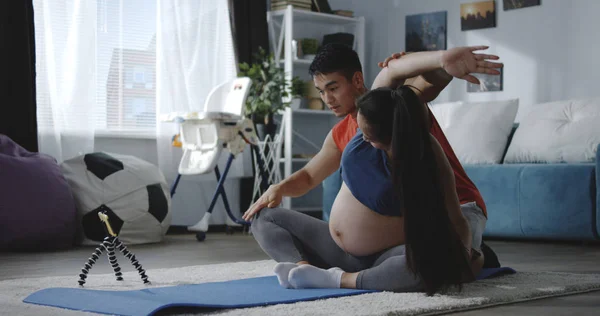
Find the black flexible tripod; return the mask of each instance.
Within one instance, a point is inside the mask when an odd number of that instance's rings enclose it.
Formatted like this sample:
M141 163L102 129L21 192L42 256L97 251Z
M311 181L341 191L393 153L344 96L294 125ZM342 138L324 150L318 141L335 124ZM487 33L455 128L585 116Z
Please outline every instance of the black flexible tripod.
M106 251L111 265L114 271L117 281L121 281L123 280L121 271L115 255L115 248L119 250L123 255L131 260L132 265L136 268L145 284L151 284L141 265L137 260L134 254L128 250L124 244L120 241L110 225L108 215L106 215L105 211L100 211L98 215L101 221L105 224L104 228L107 235L101 244L97 247L92 255L82 269L82 273L78 275L81 277L78 282L80 286L83 286L86 281L87 275L102 253L102 251Z

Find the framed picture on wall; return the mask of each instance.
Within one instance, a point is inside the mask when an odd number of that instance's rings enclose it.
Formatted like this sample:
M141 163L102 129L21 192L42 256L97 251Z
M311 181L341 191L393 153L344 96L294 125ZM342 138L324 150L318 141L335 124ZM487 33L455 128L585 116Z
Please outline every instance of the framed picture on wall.
M488 92L503 91L503 68L499 68L496 70L500 71L500 75L478 74L472 74L479 79L480 83L479 85L467 82L467 92L475 93L476 92Z
M483 2L463 3L461 5L461 29L462 31L478 29L491 28L496 27L496 22L495 1L481 1Z
M540 4L540 0L503 0L503 7L505 11L510 10L523 8L533 6L539 6Z
M447 11L436 12L413 15L407 15L405 19L405 27L406 31L405 38L405 51L410 52L425 51L442 50L446 49L447 41Z

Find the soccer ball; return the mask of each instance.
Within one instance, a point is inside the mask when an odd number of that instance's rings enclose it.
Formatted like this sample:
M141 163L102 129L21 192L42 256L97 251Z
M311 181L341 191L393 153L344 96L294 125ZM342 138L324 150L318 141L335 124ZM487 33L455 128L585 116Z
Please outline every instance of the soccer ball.
M171 200L168 186L165 177L156 166L133 156L97 152L84 155L65 161L61 165L62 171L70 186L77 205L77 243L87 245L98 245L108 235L105 224L99 219L98 212L104 211L108 217L111 228L124 244L136 244L161 242L171 223Z

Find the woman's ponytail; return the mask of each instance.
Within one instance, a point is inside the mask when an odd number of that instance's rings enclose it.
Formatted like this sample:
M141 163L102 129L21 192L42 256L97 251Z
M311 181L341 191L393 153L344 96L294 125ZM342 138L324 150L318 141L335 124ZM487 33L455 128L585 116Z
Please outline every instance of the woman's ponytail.
M438 165L432 146L429 131L425 125L426 119L425 107L411 88L405 86L389 92L394 104L394 110L391 141L393 182L396 192L404 201L404 225L407 261L411 271L420 277L424 283L426 292L431 295L441 289L451 285L462 286L466 271L471 269L465 256L463 245L449 217Z

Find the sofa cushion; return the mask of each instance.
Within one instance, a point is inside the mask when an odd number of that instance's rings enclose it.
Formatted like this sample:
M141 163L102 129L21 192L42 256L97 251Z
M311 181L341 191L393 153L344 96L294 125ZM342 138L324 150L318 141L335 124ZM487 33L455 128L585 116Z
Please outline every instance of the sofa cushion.
M534 105L522 119L509 146L505 159L505 163L551 163L574 162L590 162L595 159L597 147L600 141L600 98L584 99L552 102Z
M570 163L568 164L515 164L511 166L526 166L520 177L520 185L519 206L521 217L521 227L526 237L535 238L571 240L593 240L598 237L595 228L594 218L595 218L594 202L595 189L593 183L595 175L595 164L587 163Z
M518 108L518 99L500 101L476 102L460 102L444 103L433 105L431 109L439 123L460 162L464 165L469 164L496 164L501 162L514 122Z
M526 165L481 165L465 165L464 168L468 176L472 180L479 190L485 202L488 215L488 219L484 233L485 237L525 237L521 227L521 210L519 205L520 183L520 176Z
M488 213L488 219L484 233L485 237L545 239L566 240L595 240L599 238L596 226L600 227L594 205L597 193L594 183L595 171L595 163L572 163L570 164L511 164L489 165L464 165L465 170L480 191L485 201Z

